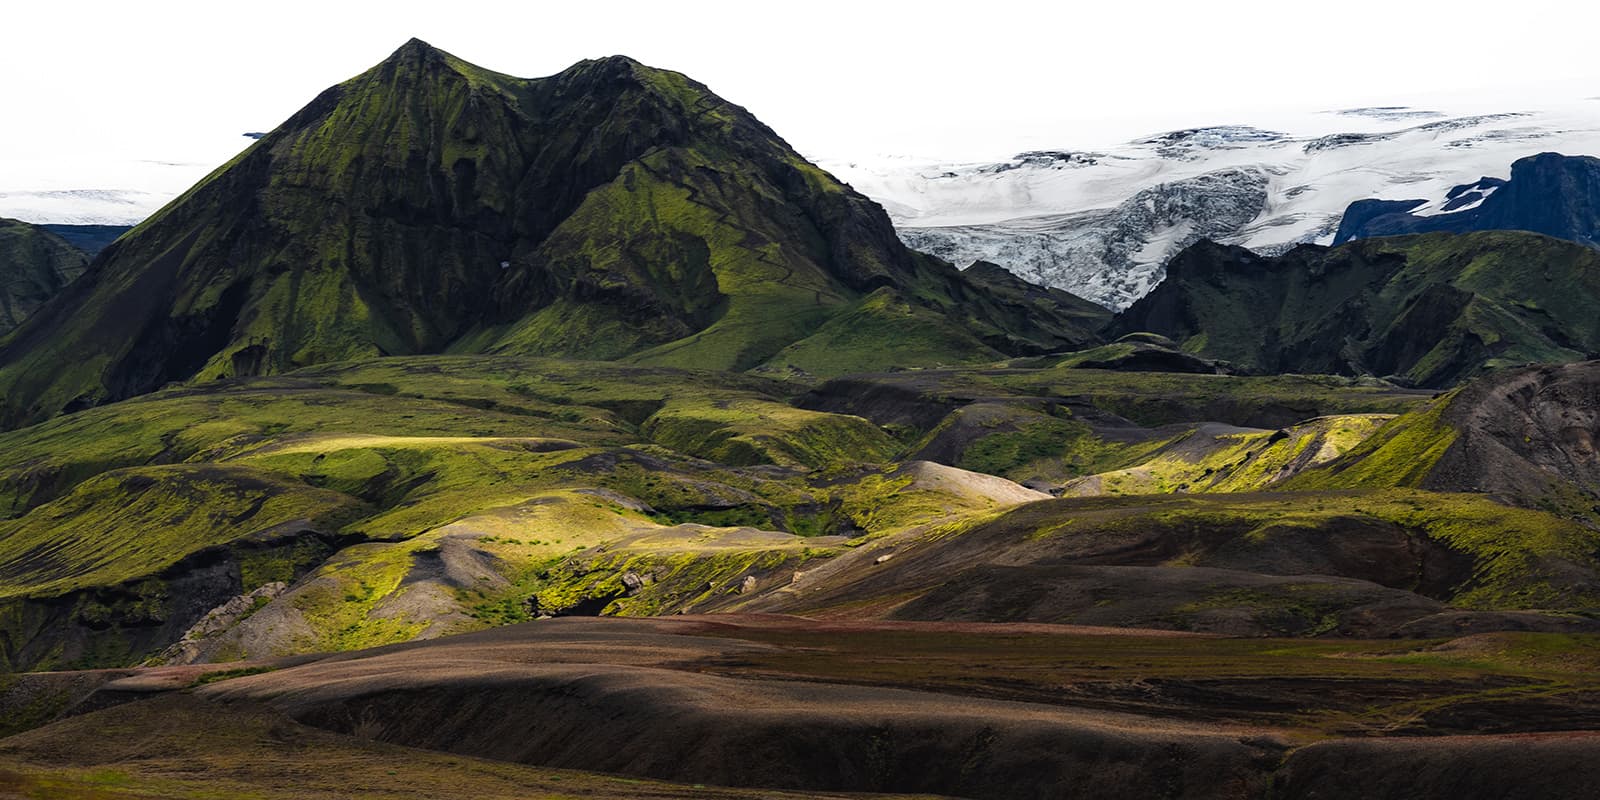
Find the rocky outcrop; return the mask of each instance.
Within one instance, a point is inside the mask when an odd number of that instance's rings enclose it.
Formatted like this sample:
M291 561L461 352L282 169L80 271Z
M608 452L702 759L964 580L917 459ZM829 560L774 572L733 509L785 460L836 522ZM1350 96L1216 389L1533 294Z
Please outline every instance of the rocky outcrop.
M210 611L185 633L180 640L155 657L155 662L167 664L197 664L205 654L205 640L218 636L285 592L289 585L281 581L275 581L261 586L247 593L235 596Z
M1547 152L1514 162L1509 180L1490 178L1452 188L1442 199L1401 201L1363 200L1350 204L1333 242L1337 244L1356 239L1433 232L1463 232L1493 230L1517 230L1533 232L1594 247L1600 247L1600 157L1570 156Z

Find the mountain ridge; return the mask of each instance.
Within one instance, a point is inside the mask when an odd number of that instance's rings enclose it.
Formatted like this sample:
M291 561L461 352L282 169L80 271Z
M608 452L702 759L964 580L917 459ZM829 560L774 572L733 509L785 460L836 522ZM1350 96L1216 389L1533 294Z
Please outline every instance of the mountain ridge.
M1202 241L1170 262L1167 280L1120 315L1108 330L1114 335L1146 330L1172 338L1187 352L1265 373L1329 373L1387 378L1422 387L1446 388L1494 367L1578 361L1600 353L1600 332L1587 310L1600 301L1600 254L1581 245L1523 231L1489 231L1463 234L1438 233L1359 240L1334 248L1306 244L1278 257L1261 256L1243 248Z

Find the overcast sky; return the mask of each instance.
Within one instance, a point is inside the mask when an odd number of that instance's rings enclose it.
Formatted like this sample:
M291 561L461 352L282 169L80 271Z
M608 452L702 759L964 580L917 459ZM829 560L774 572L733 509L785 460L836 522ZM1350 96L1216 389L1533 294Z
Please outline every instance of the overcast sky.
M370 67L413 35L491 69L527 77L551 74L582 58L618 53L689 74L764 119L807 156L844 159L883 153L967 157L1039 146L1097 146L1172 127L1242 121L1266 111L1410 103L1416 98L1579 98L1600 95L1600 59L1593 56L1600 11L1580 0L1496 2L1409 0L1142 2L892 2L813 0L806 2L541 2L262 0L258 2L93 2L8 0L0 17L0 64L6 82L0 168L17 169L19 155L44 163L63 158L220 161L247 143L239 133L273 128L322 89Z

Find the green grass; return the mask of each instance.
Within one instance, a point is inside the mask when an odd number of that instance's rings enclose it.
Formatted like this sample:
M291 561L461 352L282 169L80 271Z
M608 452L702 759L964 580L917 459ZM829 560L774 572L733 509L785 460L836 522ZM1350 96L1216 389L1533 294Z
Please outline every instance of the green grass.
M305 520L335 523L356 511L360 505L345 495L316 489L242 466L177 465L112 471L85 482L67 496L39 508L22 519L0 523L0 563L7 564L0 582L0 597L49 597L88 587L110 586L154 575L205 548L229 544L287 522Z
M875 370L950 366L991 363L1002 358L1000 353L938 311L914 304L887 286L870 293L848 309L832 317L809 336L785 347L764 364L762 369L780 373L797 372L816 377L828 377Z
M273 671L278 667L260 665L244 667L209 671L203 673L192 683L190 688L207 685L240 677L261 674Z
M644 423L641 431L655 442L682 453L734 466L773 464L814 468L853 463L889 461L899 446L884 430L859 417L808 411L773 402L748 400L712 403L683 401L669 403Z
M1199 431L1160 443L1150 458L1127 468L1098 473L1088 482L1098 494L1163 494L1179 492L1234 493L1272 490L1306 471L1331 462L1355 448L1393 419L1386 415L1345 415L1318 419L1279 431L1240 432L1210 437Z
M1451 393L1433 400L1424 406L1393 420L1350 451L1347 456L1322 469L1305 472L1286 484L1287 489L1416 487L1424 479L1455 441L1459 433L1442 419L1456 393Z

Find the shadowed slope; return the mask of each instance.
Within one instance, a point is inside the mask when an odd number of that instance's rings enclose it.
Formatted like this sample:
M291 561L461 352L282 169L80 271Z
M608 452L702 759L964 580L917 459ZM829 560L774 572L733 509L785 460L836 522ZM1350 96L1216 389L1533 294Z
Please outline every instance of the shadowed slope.
M42 227L15 220L0 218L0 340L19 325L39 307L60 291L83 271L89 260L82 252L58 236Z

